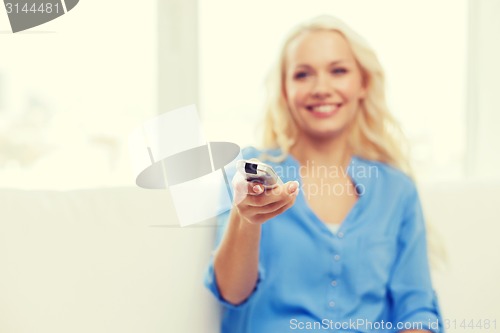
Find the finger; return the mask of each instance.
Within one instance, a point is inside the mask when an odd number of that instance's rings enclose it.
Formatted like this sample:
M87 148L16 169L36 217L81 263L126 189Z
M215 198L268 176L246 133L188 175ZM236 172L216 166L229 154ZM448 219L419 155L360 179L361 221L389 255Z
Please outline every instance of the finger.
M289 181L291 182L287 182L285 185L287 189L287 191L286 191L288 195L297 195L299 191L299 185L300 185L298 181Z
M265 222L274 217L281 214L287 210L292 207L295 202L295 198L292 199L294 200L292 200L273 212L264 214L257 214L251 219L256 223L261 223Z
M257 195L261 194L264 190L264 186L260 183L256 181L247 181L245 177L245 176L240 173L236 173L233 178L232 181L233 189L234 189L245 194L256 195Z
M254 208L258 211L257 214L267 214L272 213L280 209L284 206L288 205L290 202L295 200L295 197L290 197L284 200L280 200L276 202L271 203L267 205L256 208Z
M287 202L291 196L297 196L299 189L298 182L292 181L282 185L277 186L271 189L266 189L261 195L257 196L247 197L246 199L246 203L251 206L258 207L266 206L275 202Z
M264 191L264 186L261 184L257 182L247 181L247 194L252 195L259 195L263 193Z

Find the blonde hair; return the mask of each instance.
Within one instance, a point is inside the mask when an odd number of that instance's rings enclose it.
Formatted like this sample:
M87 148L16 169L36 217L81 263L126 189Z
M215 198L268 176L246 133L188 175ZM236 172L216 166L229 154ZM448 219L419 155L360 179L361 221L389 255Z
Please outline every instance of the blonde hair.
M305 32L312 31L335 31L341 34L349 44L363 76L367 91L366 96L360 103L359 109L351 125L348 142L353 154L369 160L380 161L395 167L409 175L411 172L407 156L407 147L405 138L398 123L390 113L386 104L385 93L385 75L375 53L365 40L341 21L331 16L319 16L296 27L285 40L277 61L269 73L266 80L267 96L266 95L263 141L264 148L281 148L282 154L276 157L266 154L262 155L261 158L279 162L285 159L297 139L298 129L289 111L285 97L285 59L288 46L296 37Z

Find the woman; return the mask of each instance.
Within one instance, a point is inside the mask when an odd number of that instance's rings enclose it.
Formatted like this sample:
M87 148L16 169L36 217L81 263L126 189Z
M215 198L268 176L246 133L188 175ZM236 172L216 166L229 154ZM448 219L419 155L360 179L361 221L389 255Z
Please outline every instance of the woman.
M235 200L233 210L221 217L217 248L210 263L205 284L225 307L221 332L254 333L305 331L379 332L443 332L442 321L436 295L432 287L427 256L425 227L418 195L400 145L399 128L389 113L385 104L383 71L374 53L364 41L346 25L333 17L321 16L295 29L286 40L276 67L268 78L268 101L265 129L265 149L261 151L250 146L242 151L244 158L258 158L272 166L286 183L272 191L234 177Z

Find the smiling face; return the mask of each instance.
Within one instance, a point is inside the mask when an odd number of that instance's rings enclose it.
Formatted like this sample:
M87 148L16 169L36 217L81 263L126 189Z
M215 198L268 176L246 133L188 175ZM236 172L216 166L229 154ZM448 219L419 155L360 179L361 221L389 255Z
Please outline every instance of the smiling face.
M349 45L345 39L340 33L333 31L308 31L295 38L288 46L285 56L285 96L290 112L297 123L302 133L317 138L326 138L335 137L344 132L358 110L359 102L365 95L366 91L363 84L362 74Z

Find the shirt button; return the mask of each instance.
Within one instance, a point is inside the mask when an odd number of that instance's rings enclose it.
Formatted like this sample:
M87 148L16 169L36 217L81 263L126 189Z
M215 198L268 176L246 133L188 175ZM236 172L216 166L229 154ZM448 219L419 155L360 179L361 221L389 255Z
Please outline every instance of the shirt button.
M331 308L335 307L335 302L334 301L330 301L329 303L329 307L333 307Z
M337 236L339 236L337 237L341 239L345 236L344 235L342 232L338 232Z
M341 260L340 259L340 254L339 256L338 254L334 256L334 260L337 261Z
M337 281L336 280L332 280L331 282L331 286L335 287L336 285L337 287Z

